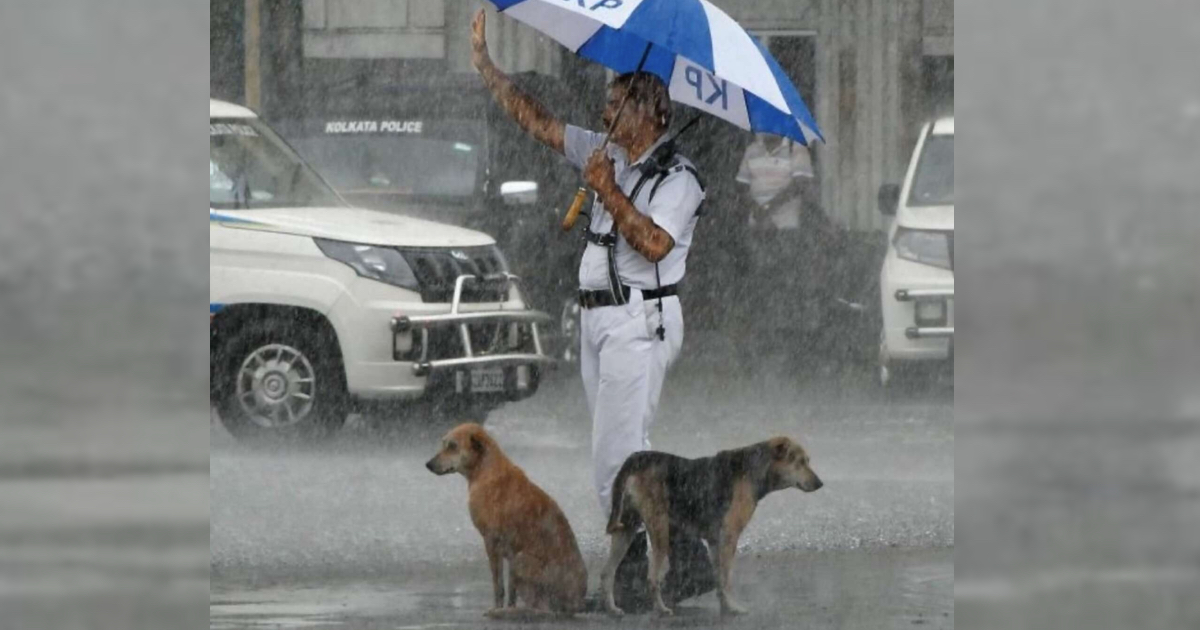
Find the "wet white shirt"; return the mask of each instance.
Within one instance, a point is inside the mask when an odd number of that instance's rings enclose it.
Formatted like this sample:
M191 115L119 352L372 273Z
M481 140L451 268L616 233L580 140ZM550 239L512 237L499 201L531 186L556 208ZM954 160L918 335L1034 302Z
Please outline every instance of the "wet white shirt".
M764 206L789 186L795 177L813 177L813 170L808 149L787 139L783 140L773 149L768 149L759 136L746 149L735 180L749 185L751 195L760 206ZM801 202L798 197L793 197L776 208L769 218L778 229L796 229L800 228ZM753 216L749 222L754 224Z
M652 202L649 196L658 176L651 176L633 201L635 208L672 236L676 245L659 264L662 286L680 282L685 275L687 255L697 220L697 211L705 196L695 177L685 169L673 169L659 185ZM653 289L659 286L655 273L655 266L628 244L622 235L618 237L615 254L617 272L624 284L639 289ZM582 257L579 272L580 288L590 290L609 289L607 248L589 242ZM564 153L569 162L581 170L591 155L603 142L605 135L567 124L564 137ZM611 142L605 149L614 162L615 180L626 195L630 195L641 174L636 168L665 138L665 134L632 166L624 149ZM592 208L590 228L594 233L607 234L612 230L613 221L598 198ZM686 158L679 157L680 164L692 165Z

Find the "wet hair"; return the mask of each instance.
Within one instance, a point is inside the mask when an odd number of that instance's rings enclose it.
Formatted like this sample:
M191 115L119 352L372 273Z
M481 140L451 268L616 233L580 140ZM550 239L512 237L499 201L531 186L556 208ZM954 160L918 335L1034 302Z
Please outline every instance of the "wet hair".
M669 127L671 120L671 103L667 87L658 76L646 71L621 74L612 82L611 86L624 88L630 100L630 104L639 106L645 111L651 114L654 121L662 131Z

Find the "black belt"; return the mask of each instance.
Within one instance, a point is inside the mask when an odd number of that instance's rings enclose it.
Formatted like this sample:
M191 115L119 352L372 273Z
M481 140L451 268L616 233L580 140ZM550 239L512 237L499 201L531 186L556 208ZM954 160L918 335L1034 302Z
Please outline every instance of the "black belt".
M608 289L596 290L580 290L578 299L581 307L587 309L616 305L628 302L631 291L630 287L622 285L621 290L624 301L620 302L616 301L612 293ZM648 301L678 295L678 284L670 284L657 289L646 289L640 290L644 300Z

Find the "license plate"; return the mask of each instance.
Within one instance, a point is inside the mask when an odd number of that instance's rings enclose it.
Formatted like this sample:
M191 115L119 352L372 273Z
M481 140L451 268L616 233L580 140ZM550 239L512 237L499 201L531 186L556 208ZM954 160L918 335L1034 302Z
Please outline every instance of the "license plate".
M497 368L493 369L479 369L470 371L470 391L474 393L482 393L503 392L505 387L505 374L503 368Z

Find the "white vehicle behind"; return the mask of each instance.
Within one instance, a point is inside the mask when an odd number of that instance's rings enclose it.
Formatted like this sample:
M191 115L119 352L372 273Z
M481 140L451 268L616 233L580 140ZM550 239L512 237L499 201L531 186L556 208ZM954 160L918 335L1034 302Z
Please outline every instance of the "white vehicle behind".
M389 402L391 415L483 420L491 408L532 395L538 387L539 367L551 362L542 351L538 325L550 317L527 309L519 285L491 237L475 231L391 214L352 208L250 109L210 100L210 398L224 426L237 438L322 437L340 428L350 410Z
M925 125L915 148L902 185L888 184L880 188L879 201L881 213L894 217L888 232L888 248L880 276L882 327L880 335L878 373L881 384L888 387L900 377L923 373L920 368L952 366L954 321L954 119L950 116Z

